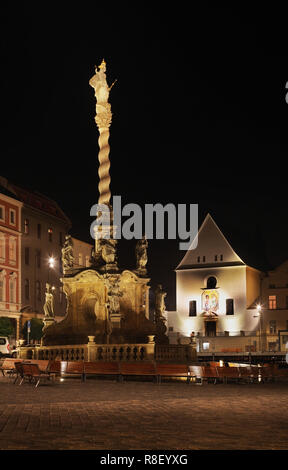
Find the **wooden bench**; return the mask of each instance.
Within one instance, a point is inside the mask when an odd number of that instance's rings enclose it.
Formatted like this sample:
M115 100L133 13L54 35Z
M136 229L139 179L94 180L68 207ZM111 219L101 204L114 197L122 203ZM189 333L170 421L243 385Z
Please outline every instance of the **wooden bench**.
M139 376L143 377L144 376L157 377L157 373L156 371L155 364L152 362L134 362L136 363L130 362L132 363L124 362L120 362L119 365L119 370L120 380L123 382L125 376Z
M212 379L213 383L216 384L219 378L218 369L218 367L212 366L202 366L202 381L205 380L208 382Z
M188 365L184 364L163 364L160 363L156 364L156 369L157 381L160 385L162 377L171 377L169 378L179 377L186 378L188 384L190 381L191 375L190 370Z
M61 361L61 376L64 375L75 375L80 376L83 383L85 379L84 374L84 361Z
M203 385L203 367L205 366L196 365L192 365L194 366L189 366L190 377L195 379L196 385Z
M238 382L240 378L239 368L237 367L217 367L217 371L219 379L222 379L223 383L228 383L228 380L234 381Z
M117 362L105 362L100 361L96 362L84 362L84 381L86 381L87 374L88 375L101 376L117 376L117 380L119 378L120 374L119 363Z

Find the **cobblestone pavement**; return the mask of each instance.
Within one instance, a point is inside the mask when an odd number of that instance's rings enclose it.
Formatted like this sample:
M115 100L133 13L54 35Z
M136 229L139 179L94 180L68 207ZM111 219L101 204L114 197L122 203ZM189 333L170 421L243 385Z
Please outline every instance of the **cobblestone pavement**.
M0 449L61 450L69 449L146 450L184 449L188 450L221 449L245 450L256 449L269 449L288 450L288 383L239 385L205 384L204 386L188 385L182 382L157 384L150 382L128 381L122 384L111 380L100 380L88 379L86 383L82 383L77 379L67 379L63 382L42 384L36 389L28 383L21 385L14 385L11 379L1 377L0 382Z

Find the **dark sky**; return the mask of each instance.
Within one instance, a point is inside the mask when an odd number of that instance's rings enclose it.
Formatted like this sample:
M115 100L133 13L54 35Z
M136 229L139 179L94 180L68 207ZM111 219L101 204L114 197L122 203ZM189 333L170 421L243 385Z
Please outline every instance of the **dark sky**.
M112 194L122 196L123 202L150 203L199 203L200 222L209 211L239 254L256 267L273 267L288 258L287 176L288 108L285 98L288 75L286 14L282 11L211 8L190 11L166 9L160 13L144 9L144 4L137 9L117 13L111 6L104 14L90 10L64 12L25 10L16 12L2 10L0 25L1 49L1 174L14 182L39 191L55 199L72 221L72 235L90 242L90 208L98 199L98 132L94 122L95 106L94 90L87 84L94 73L94 65L106 59L108 83L118 79L110 94L113 116L110 139L111 185ZM178 250L178 240L150 241L149 250L149 270L152 286L160 282L169 293L167 300L168 308L173 308L175 295L175 268L185 253ZM135 241L120 243L120 265L133 268Z

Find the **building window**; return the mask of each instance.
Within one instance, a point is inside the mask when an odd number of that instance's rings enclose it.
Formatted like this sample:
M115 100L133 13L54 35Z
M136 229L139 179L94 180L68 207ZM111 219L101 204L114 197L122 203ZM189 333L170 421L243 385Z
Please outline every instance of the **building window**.
M269 287L270 289L274 289L276 287L275 284L270 284Z
M25 297L26 300L29 300L30 296L30 291L29 280L27 279L25 279L24 287Z
M221 253L220 257L220 261L223 261L223 255Z
M218 255L215 255L214 259L216 263L218 260Z
M27 219L25 219L24 224L24 233L27 234L29 233L29 220Z
M41 225L39 222L37 225L37 238L40 239L41 239Z
M269 333L272 334L276 334L276 320L270 320L269 323Z
M27 265L29 265L29 260L30 256L29 247L25 247L24 254L24 258L26 266Z
M194 300L190 301L189 302L189 316L192 317L197 316L197 302Z
M197 262L200 263L200 256L197 257Z
M90 265L90 258L87 254L85 258L85 263L86 267L89 267Z
M0 206L0 221L5 221L5 208L4 206Z
M50 227L48 230L48 238L49 242L52 242L53 238L53 229Z
M277 304L276 295L270 295L269 298L269 309L275 309L277 308Z
M226 299L226 315L234 315L234 299Z
M16 239L14 237L10 237L9 240L9 261L15 262L16 260Z
M79 253L79 266L83 266L83 257L82 253Z
M14 209L10 209L9 214L9 221L11 225L16 225L16 213Z
M41 269L39 268L41 268L41 252L40 250L36 250L36 264L37 268Z
M207 261L206 260L206 257L204 255L203 257L203 262Z
M37 280L36 283L36 295L37 301L41 301L41 284L39 280Z
M206 287L208 289L215 289L217 284L217 280L214 276L210 276L207 280Z
M0 259L1 261L5 260L6 256L5 255L5 235L2 233L0 233Z
M0 272L0 302L1 302L5 301L6 283L5 271L3 270L1 271Z
M9 299L10 303L16 303L16 275L15 273L11 273L10 275L9 282Z

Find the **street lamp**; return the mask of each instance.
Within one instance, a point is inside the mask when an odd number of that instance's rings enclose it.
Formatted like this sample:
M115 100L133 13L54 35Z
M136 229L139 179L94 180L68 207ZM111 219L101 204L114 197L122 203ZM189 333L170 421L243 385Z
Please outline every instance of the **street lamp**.
M54 269L55 265L55 258L52 256L51 255L48 259L48 268L49 266L48 273L48 284L50 281L50 273L51 269Z

